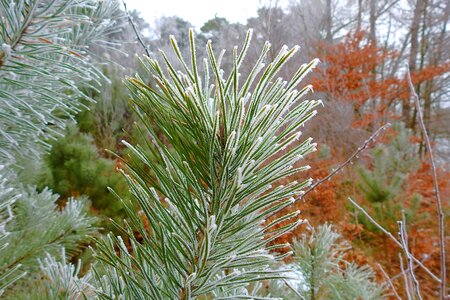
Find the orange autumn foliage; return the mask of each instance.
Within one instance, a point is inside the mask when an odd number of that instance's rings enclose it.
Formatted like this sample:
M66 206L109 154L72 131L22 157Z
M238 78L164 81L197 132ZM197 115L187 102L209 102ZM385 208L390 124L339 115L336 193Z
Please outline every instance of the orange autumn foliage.
M337 223L344 211L339 207L343 204L339 202L338 192L340 183L336 178L320 185L312 192L307 195L302 199L296 202L287 209L279 212L266 222L269 223L279 217L289 212L300 210L302 212L298 217L302 219L306 219L310 224L314 226L328 222ZM308 172L297 174L286 180L290 181L295 180L302 181L310 177L315 179L319 179L325 177L330 172L333 161L330 159L315 159L311 157L314 161L310 163L312 168ZM296 237L306 230L304 226L299 226L294 231L275 240L274 244L291 242ZM289 220L276 225L277 228L287 225L290 221ZM287 182L281 181L277 184L286 184Z
M365 32L356 32L345 37L343 41L337 44L329 44L322 42L318 43L319 57L323 63L319 66L315 76L312 80L312 84L317 92L324 93L328 101L352 103L357 117L354 123L354 127L362 127L373 126L377 120L398 117L392 108L399 101L406 101L410 99L410 90L406 79L395 74L388 74L384 69L393 64L395 59L398 59L398 54L394 51L381 47L367 40ZM415 85L434 78L450 70L450 62L439 66L427 66L420 70L411 73L412 81Z

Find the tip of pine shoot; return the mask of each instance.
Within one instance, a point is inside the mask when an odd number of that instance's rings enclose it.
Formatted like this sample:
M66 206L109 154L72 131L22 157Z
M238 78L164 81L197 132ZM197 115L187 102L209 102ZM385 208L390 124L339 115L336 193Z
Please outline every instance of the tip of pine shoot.
M305 220L304 219L300 219L296 221L296 226L299 226L305 223Z

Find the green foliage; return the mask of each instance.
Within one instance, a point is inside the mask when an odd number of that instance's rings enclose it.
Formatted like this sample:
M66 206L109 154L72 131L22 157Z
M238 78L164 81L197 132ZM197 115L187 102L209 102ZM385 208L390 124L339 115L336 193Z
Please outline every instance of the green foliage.
M89 88L86 92L90 97L96 101L95 103L84 101L88 109L83 110L76 115L77 126L81 132L88 133L94 137L97 147L103 151L106 149L120 154L120 141L126 137L126 134L132 131L135 119L131 108L128 104L128 91L123 83L121 75L117 68L110 67L103 70L103 75L109 78L110 83L102 86L99 90ZM108 156L107 152L102 155Z
M415 154L415 150L410 142L411 134L410 130L406 129L402 123L397 123L394 127L396 134L391 140L389 144L377 146L371 153L373 160L372 164L369 166L360 165L358 171L360 176L357 186L362 195L369 203L371 212L375 218L381 225L395 230L397 227L396 222L401 219L401 211L405 208L405 214L408 221L418 216L418 208L421 196L415 195L411 197L407 206L405 204L406 198L409 197L404 191L404 185L408 176L414 169L418 167L419 162ZM371 231L379 233L379 229L361 213L358 213L358 221Z
M65 127L66 121L79 111L81 103L76 99L84 95L80 87L97 87L104 78L92 65L89 55L89 45L105 45L102 40L115 29L112 14L118 9L116 1L80 0L52 0L48 1L30 0L0 0L0 7L0 150L0 161L9 161L18 156L37 156L40 152L38 145L42 143L40 138L53 136Z
M315 113L314 109L321 101L301 101L302 97L310 90L309 86L297 91L297 86L305 75L315 66L316 61L302 65L288 82L276 77L283 65L294 55L298 48L283 47L272 63L264 65L271 44L266 44L253 70L247 78L239 78L239 70L248 48L251 37L250 31L240 54L235 47L233 54L234 67L229 76L225 76L210 43L205 47L209 57L203 61L203 72L198 69L193 32L189 31L190 67L183 59L175 39L171 39L174 53L183 69L177 73L163 51L164 70L156 60L144 57L143 63L152 77L156 87L149 86L138 77L129 79L128 83L138 116L145 127L142 131L146 143L133 146L125 142L131 153L124 173L135 200L143 213L138 216L132 208L128 208L130 223L121 229L127 238L127 243L120 237L110 236L99 242L97 256L101 262L100 267L107 270L102 278L102 292L99 298L106 299L121 297L128 299L191 299L199 297L236 298L248 298L246 287L251 282L284 277L284 270L274 270L269 267L286 256L268 252L286 245L268 245L271 241L298 226L299 221L295 220L280 228L275 225L297 216L298 212L291 213L264 225L265 219L290 204L312 180L300 182L294 181L285 186L272 186L276 181L308 168L299 165L304 156L316 149L310 138L298 143L300 135L298 131ZM166 143L154 131L160 130ZM291 150L280 156L280 151L287 148Z
M52 147L50 152L44 157L45 173L41 176L41 181L39 186L44 187L48 186L64 200L72 196L84 195L88 197L95 211L105 216L120 218L123 216L123 206L114 195L109 192L109 187L122 191L123 195L127 188L126 183L122 176L115 169L115 162L100 156L93 139L90 135L79 132L76 126L72 125L67 127L65 136L58 139L51 143Z
M309 235L304 234L300 240L294 241L293 245L294 251L294 260L290 267L292 271L291 274L293 278L285 281L277 281L270 283L269 290L272 296L280 297L283 299L302 299L306 300L335 299L361 299L368 300L383 299L384 288L376 283L375 275L368 266L360 267L345 260L344 256L350 247L348 243L340 240L341 238L337 232L333 231L330 225L323 225Z
M10 299L31 300L46 300L50 299L57 300L96 299L95 294L95 281L90 270L81 276L81 262L79 259L76 265L67 260L67 256L63 248L60 253L54 256L47 253L42 259L39 259L39 270L40 276L21 284L20 289L16 289Z
M41 299L58 299L62 300L71 299L93 299L95 296L94 280L91 272L89 271L81 277L80 274L81 260L78 261L77 265L67 262L66 255L63 249L60 257L56 258L48 254L44 259L40 260L40 268L43 275L43 287L41 293L42 294Z
M44 257L46 252L53 254L66 247L69 255L73 255L81 242L87 240L87 236L93 233L94 229L90 224L95 220L85 215L84 201L69 199L64 207L58 207L55 203L59 197L45 188L39 193L33 186L24 185L34 181L31 174L36 174L34 162L39 162L43 151L49 145L44 142L44 138L50 138L60 135L66 124L83 106L77 99L85 96L81 89L100 85L105 78L93 65L90 49L92 45L111 47L112 43L104 43L107 36L116 28L112 17L118 10L117 2L113 0L104 1L90 0L0 0L0 164L4 166L1 171L1 180L8 180L7 187L2 183L0 194L0 291L4 297L16 299L15 294L19 289L17 279L25 274L27 279L20 280L20 286L39 275L38 259Z
M58 197L46 189L41 192L37 192L32 188L21 190L22 194L18 196L12 212L14 216L6 225L6 230L9 234L3 239L7 246L1 250L0 261L0 278L16 268L27 271L27 280L31 280L38 269L38 258L43 258L45 253L54 254L58 253L62 247L66 248L69 256L77 253L81 242L86 242L96 229L91 226L94 220L86 215L84 201L69 199L63 208L58 208L55 203ZM12 291L6 290L4 297L13 297L15 287L20 291L20 287L12 286Z
M6 228L13 219L13 215L12 208L15 202L20 196L10 185L4 177L3 173L4 166L0 164L0 234L0 254L8 250L8 241L10 232ZM16 281L21 277L22 277L26 274L22 272L18 272L20 265L18 265L13 267L6 270L0 268L0 297L3 294L5 289Z

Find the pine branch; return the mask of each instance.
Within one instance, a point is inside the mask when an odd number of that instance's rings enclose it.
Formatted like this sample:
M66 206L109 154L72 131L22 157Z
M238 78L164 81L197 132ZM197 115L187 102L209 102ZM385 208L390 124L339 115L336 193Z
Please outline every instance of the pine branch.
M8 181L4 178L3 174L3 170L4 166L0 165L0 234L0 254L9 246L8 241L8 237L11 233L5 228L10 224L14 217L12 211L12 207L17 200L21 196L14 193L14 189L9 186ZM2 295L7 287L11 285L18 280L26 275L26 273L20 271L21 265L17 265L16 267L10 269L5 272L0 271L0 296Z
M80 98L94 101L83 92L83 88L95 88L107 79L95 68L90 60L89 46L93 44L100 45L105 44L104 38L115 30L112 17L117 8L116 1L74 0L53 0L48 3L36 0L19 0L13 5L7 0L0 0L0 115L2 116L0 126L0 161L7 162L28 156L37 157L47 145L42 138L50 138L60 134L68 119L72 118L82 107Z
M34 273L38 271L38 258L42 258L46 253L54 254L64 247L70 255L78 252L79 242L83 241L96 230L91 226L93 219L86 216L84 204L80 201L69 200L64 208L57 208L55 203L58 197L46 189L38 193L35 189L22 185L17 179L16 168L26 168L20 163L21 159L39 160L42 150L47 146L42 139L57 136L68 120L76 114L81 106L81 98L89 98L83 93L82 88L96 88L105 77L94 67L90 57L89 46L93 44L100 45L109 43L105 40L112 31L113 16L117 10L116 1L76 0L52 0L48 1L32 0L0 0L0 163L7 166L0 177L9 179L9 187L3 190L3 182L0 186L0 292L9 297L16 291L17 280L28 274L27 279L37 277Z
M345 258L347 251L352 248L347 242L342 240L340 234L333 230L330 225L325 224L312 231L310 234L304 234L297 240L293 240L293 259L287 264L291 272L290 280L276 281L269 284L269 291L271 295L279 297L283 299L303 299L307 300L320 299L382 299L384 295L384 287L375 282L375 273L367 266L357 266L353 263L347 261ZM286 289L284 285L288 285L291 291Z
M33 15L36 9L37 3L38 2L35 2L30 5L25 4L25 10L26 14L24 16L25 23L22 25L20 30L19 31L15 40L11 41L11 50L15 50L16 48L21 42L24 37L26 32L29 28L30 25L33 20Z
M148 144L134 145L124 142L131 152L124 173L133 195L142 210L145 221L134 213L133 208L127 208L130 223L120 228L130 241L128 247L120 237L110 236L99 243L97 256L112 275L107 276L102 298L107 299L120 292L135 298L160 299L189 299L197 297L230 298L241 296L247 283L286 277L285 270L273 270L270 266L287 256L268 252L267 245L280 236L290 231L301 223L295 219L299 212L290 213L268 224L264 221L272 214L290 205L300 190L308 186L309 182L293 182L286 186L272 186L276 181L308 168L292 168L307 154L316 149L310 138L305 140L280 157L276 155L299 138L298 129L315 115L315 108L321 101L304 101L300 99L310 90L309 85L299 91L295 89L300 82L316 65L316 60L300 66L290 81L274 79L284 64L293 57L298 48L283 47L273 62L265 67L263 63L270 48L269 42L264 46L258 60L247 78L239 79L239 68L248 49L252 34L249 30L242 51L233 50L233 70L225 76L210 42L206 44L207 56L203 63L204 73L198 70L194 36L192 29L189 33L190 67L182 56L176 40L171 36L170 41L176 58L184 71L177 71L165 53L161 52L164 69L156 59L145 57L141 60L155 84L149 85L139 77L129 79L128 84L136 111L144 126L143 137L149 140ZM158 127L164 134L164 144L153 131ZM278 228L280 221L289 221L287 225ZM133 233L137 231L142 238L139 242ZM274 244L273 248L286 246ZM151 176L144 170L152 170ZM112 292L108 285L115 287Z

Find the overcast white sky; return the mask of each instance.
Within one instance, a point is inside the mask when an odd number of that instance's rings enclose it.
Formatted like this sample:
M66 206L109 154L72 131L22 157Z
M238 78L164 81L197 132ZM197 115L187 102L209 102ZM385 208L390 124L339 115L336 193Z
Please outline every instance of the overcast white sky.
M218 17L223 17L232 22L238 22L245 23L247 18L256 16L258 7L260 7L261 0L126 0L127 5L129 10L135 9L141 12L142 17L152 24L158 18L164 16L178 16L193 24L198 29L208 20L212 18L217 14Z

